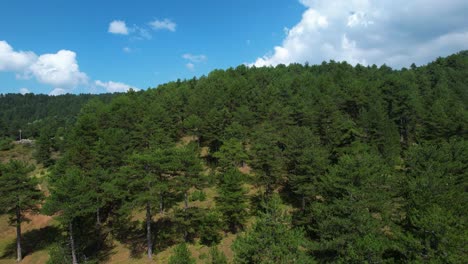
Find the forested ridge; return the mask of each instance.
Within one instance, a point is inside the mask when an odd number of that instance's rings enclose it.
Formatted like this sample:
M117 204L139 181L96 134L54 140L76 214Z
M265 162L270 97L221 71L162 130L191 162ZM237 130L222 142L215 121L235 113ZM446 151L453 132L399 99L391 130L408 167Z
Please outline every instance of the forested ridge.
M39 136L40 130L46 127L52 130L56 130L60 127L64 127L67 125L73 125L80 110L83 105L92 98L99 97L104 101L109 102L114 95L112 94L103 94L99 95L87 94L74 95L70 94L55 96L50 96L42 94L34 94L30 93L25 95L17 94L0 94L0 137L9 137L18 139L19 135L19 131L21 128L24 138L34 138Z
M26 184L29 165L13 161L0 165L1 209L17 222L23 221L23 212L38 212L54 216L60 231L49 247L49 263L106 263L116 242L131 248L131 258L145 257L159 263L276 263L465 263L468 258L467 197L468 183L468 52L464 51L420 67L412 66L397 71L386 66L352 66L344 62L330 62L319 65L296 64L257 68L244 66L211 72L208 76L164 84L154 89L93 98L82 107L72 126L63 134L59 157L52 157L51 137L44 137L37 145L36 158L50 169L47 179L47 198L42 196L33 182ZM204 245L212 247L206 256L193 257L188 249L189 245ZM154 256L170 247L174 248L172 256L164 262ZM235 238L228 252L218 245L232 234ZM21 176L23 180L20 188L14 179ZM14 119L16 112L8 114Z

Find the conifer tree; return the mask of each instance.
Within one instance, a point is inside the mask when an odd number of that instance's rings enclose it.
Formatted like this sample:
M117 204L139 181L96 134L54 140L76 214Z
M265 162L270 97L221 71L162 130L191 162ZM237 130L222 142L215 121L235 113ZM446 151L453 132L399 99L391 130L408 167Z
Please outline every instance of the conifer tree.
M5 213L9 214L10 225L16 225L17 262L22 261L21 223L28 220L25 216L25 213L33 213L38 211L38 206L42 201L44 196L38 187L38 182L36 178L30 177L29 173L33 171L35 167L23 162L15 160L12 160L5 164L0 164L0 213Z
M309 201L318 194L316 188L317 182L321 176L325 173L328 165L328 153L320 144L319 140L310 129L303 127L291 127L287 130L285 155L287 159L288 182L293 191L299 198L301 210L304 210L306 206L306 202Z
M231 168L235 168L243 165L244 162L247 161L248 157L247 153L246 153L242 144L239 140L232 138L225 141L218 152L214 153L214 157L218 159L218 162L222 170L225 171Z
M261 264L274 263L292 263L308 264L315 263L314 259L308 255L305 251L308 245L308 243L302 231L291 227L291 220L285 210L280 198L277 194L273 194L270 200L264 206L265 212L260 213L259 218L252 228L244 234L237 237L232 247L234 252L234 259L235 263L257 263Z
M464 246L468 243L465 226L467 218L465 211L468 200L468 196L466 191L468 174L468 143L464 140L455 138L448 142L426 142L420 145L415 145L410 148L406 159L407 173L402 186L402 195L405 199L404 211L406 216L405 220L401 223L407 232L408 240L414 242L407 247L409 258L417 261L461 263L467 254Z
M63 226L68 232L69 242L72 258L72 263L77 264L79 260L74 228L78 219L87 217L95 212L95 203L96 199L95 195L92 191L92 183L82 170L81 170L62 161L53 173L53 177L51 177L51 186L50 188L51 194L48 198L44 207L44 212L50 215L59 213L58 219Z
M243 186L243 179L244 175L239 172L236 168L232 168L221 175L218 185L218 195L216 198L216 202L217 208L221 213L223 217L223 221L231 232L236 233L238 228L242 228L247 218L247 200L246 191Z
M182 243L174 248L174 255L170 257L168 264L195 264L196 262L194 258L192 256L185 243Z
M265 192L264 193L267 197L271 195L274 189L282 182L284 173L284 163L283 154L279 144L279 136L274 132L274 128L268 125L262 125L255 131L253 145L250 151L251 158L250 162L255 174L255 178L256 184L264 188Z
M228 262L225 254L221 251L215 246L214 246L210 248L209 254L209 258L208 262L205 263L207 264L228 264Z
M122 168L121 174L123 175L120 184L125 184L130 192L128 195L130 209L141 207L146 211L146 227L147 251L148 258L152 259L152 252L153 246L151 226L152 222L153 210L156 206L161 206L164 200L164 195L171 191L170 184L175 184L170 182L175 180L175 173L179 171L180 165L177 154L173 148L165 150L157 149L153 151L148 151L133 154L127 161L128 165Z
M339 160L337 164L331 167L328 172L317 185L320 199L308 205L304 213L302 226L308 229L308 235L319 240L312 249L323 261L342 262L352 263L384 261L386 251L396 247L387 230L391 229L392 234L396 237L400 237L400 229L391 220L393 208L392 198L395 184L394 175L391 170L375 151L362 144L353 144Z

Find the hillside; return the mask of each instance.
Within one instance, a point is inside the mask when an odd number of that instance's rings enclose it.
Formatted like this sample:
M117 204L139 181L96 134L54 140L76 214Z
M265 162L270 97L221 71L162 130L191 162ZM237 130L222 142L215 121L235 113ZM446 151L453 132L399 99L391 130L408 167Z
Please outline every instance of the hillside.
M82 106L93 98L99 98L105 101L109 101L116 95L110 94L103 94L99 95L83 94L77 95L69 94L57 96L49 96L41 94L27 94L23 95L19 94L0 94L0 138L7 137L15 139L19 139L19 130L22 129L22 138L37 138L41 130L47 127L56 130L60 127L73 124Z
M45 247L27 254L26 259L48 250L51 263L147 263L150 258L159 263L185 263L192 255L197 263L222 263L223 256L233 263L463 263L468 256L464 245L468 244L466 222L468 173L468 52L464 51L423 66L395 70L385 66L352 66L344 62L331 62L318 65L296 64L260 68L241 66L234 69L217 70L202 78L167 83L154 89L117 95L109 101L95 98L81 108L72 126L59 136L60 148L53 148L55 137L43 137L35 147L46 155L34 155L43 165L36 166L49 194L40 212L54 217L52 228L59 234ZM2 162L14 157L30 157L32 152L20 145L0 155ZM5 177L9 175L8 165L4 165Z

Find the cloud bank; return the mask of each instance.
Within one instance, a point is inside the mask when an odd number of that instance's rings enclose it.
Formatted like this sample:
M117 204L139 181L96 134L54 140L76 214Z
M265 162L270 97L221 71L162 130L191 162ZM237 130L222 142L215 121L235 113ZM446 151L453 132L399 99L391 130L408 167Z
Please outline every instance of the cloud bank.
M95 84L90 82L88 75L80 70L76 53L69 50L60 50L56 53L37 55L31 51L17 51L5 41L0 41L0 72L12 72L16 74L17 79L29 79L33 78L40 83L52 86L53 90L48 94L53 95L58 95L72 92L77 86L88 87L88 88ZM107 92L115 92L126 91L130 86L123 83L115 82L110 81L106 83L96 81L95 85L101 87L105 88ZM29 93L29 89L22 88L19 93Z
M386 64L397 68L407 66L414 62L418 64L426 63L438 56L444 56L468 48L468 21L466 17L468 10L468 1L460 0L441 1L437 0L416 0L412 1L394 0L373 1L369 0L300 0L307 9L303 13L301 21L290 29L286 29L286 35L281 45L274 47L271 53L259 58L250 65L261 66L307 62L315 64L330 60L346 61L352 64Z

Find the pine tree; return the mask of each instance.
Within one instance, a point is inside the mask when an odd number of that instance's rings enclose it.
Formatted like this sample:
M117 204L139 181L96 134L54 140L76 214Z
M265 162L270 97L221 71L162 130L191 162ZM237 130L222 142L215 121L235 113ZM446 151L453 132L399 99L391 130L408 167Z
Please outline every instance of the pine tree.
M166 194L175 191L170 187L175 185L175 177L180 168L178 152L173 148L169 148L165 150L157 149L153 151L147 151L131 155L127 162L127 166L123 167L121 172L122 176L118 184L128 185L126 189L130 191L128 199L129 201L128 205L131 209L139 207L146 211L146 225L147 251L148 258L152 259L152 252L153 246L151 226L153 213L153 209L158 205L162 211L162 206Z
M282 181L284 173L284 160L282 151L280 147L278 135L274 132L274 128L268 125L261 126L255 131L253 144L250 151L251 158L250 163L255 173L255 178L256 184L264 188L265 192L264 193L268 198Z
M222 170L225 171L230 168L235 168L243 165L245 161L247 161L248 157L247 153L246 153L242 144L239 140L232 138L225 141L218 152L214 153L214 157L218 159L218 162Z
M196 262L194 258L192 256L185 243L182 243L174 248L174 255L170 257L168 264L195 264Z
M219 249L215 246L214 246L210 248L209 255L209 260L204 264L228 264L227 258L223 252L218 250Z
M247 218L247 200L246 191L243 186L243 179L244 175L240 173L236 168L232 168L221 175L218 185L218 192L219 194L216 198L216 202L217 208L221 213L223 217L223 221L231 232L236 233L238 228L242 228Z
M309 220L301 223L307 230L310 237L318 241L313 248L314 253L323 261L354 263L384 261L384 253L398 247L390 237L400 237L400 231L396 225L392 223L392 212L397 208L393 208L392 198L395 185L394 175L388 166L375 150L369 149L366 145L358 144L353 144L330 170L317 184L318 198L306 208L302 216L302 220Z
M244 234L237 237L232 247L234 252L234 263L257 263L261 264L274 263L291 263L310 264L316 262L304 251L308 244L302 231L291 227L291 219L287 214L281 201L278 195L274 194L271 198L268 203L264 205L265 212L261 214L253 227Z
M409 150L406 159L407 173L405 179L402 183L402 195L405 199L404 212L406 216L405 220L401 223L407 232L408 241L414 241L408 247L408 258L416 261L460 263L466 258L466 251L464 246L468 243L466 232L466 204L468 204L468 196L466 192L468 172L468 145L465 140L454 139L449 142L429 142L412 146Z
M287 159L288 183L292 189L293 193L298 196L298 199L301 209L304 210L306 206L306 202L312 200L317 194L316 186L319 179L326 171L328 164L328 153L320 144L319 140L310 129L303 127L291 127L287 130L286 141L286 146L285 155Z
M65 227L68 232L69 242L73 264L77 264L79 261L74 229L77 221L81 218L85 218L94 213L95 211L96 194L92 192L92 183L82 170L76 167L70 165L63 161L61 162L54 172L51 178L50 194L43 209L49 216L61 212L57 218L61 224Z
M38 183L37 179L29 176L29 173L33 171L35 167L23 162L15 160L12 160L5 164L0 164L0 213L5 213L9 214L10 225L16 225L17 251L17 262L21 262L22 258L21 227L21 223L28 220L25 216L25 213L33 213L38 211L38 206L42 201L44 196L38 188Z

